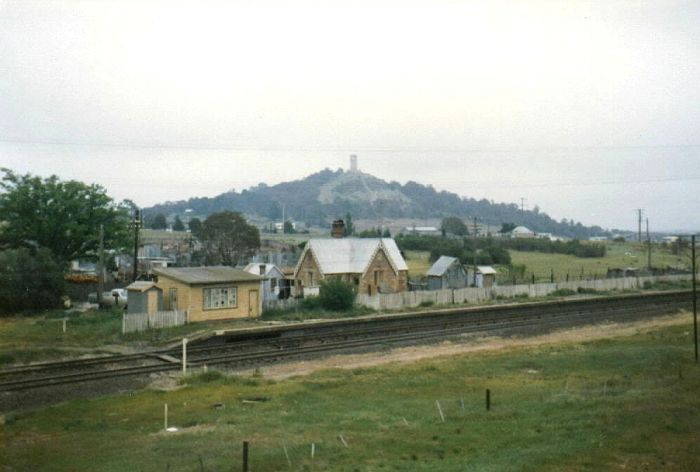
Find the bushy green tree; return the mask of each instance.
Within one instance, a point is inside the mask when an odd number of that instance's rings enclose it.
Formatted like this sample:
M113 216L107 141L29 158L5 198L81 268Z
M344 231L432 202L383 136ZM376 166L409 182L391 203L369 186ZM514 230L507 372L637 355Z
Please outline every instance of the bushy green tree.
M157 214L157 216L156 214L151 223L151 228L155 230L159 230L166 229L167 227L167 221L165 215L161 213Z
M40 248L35 251L25 248L0 250L0 313L5 314L31 310L55 308L60 306L61 298L64 293L64 282L65 264L54 256L48 248Z
M201 231L202 227L202 223L200 219L195 217L196 218L191 218L188 223L188 226L191 232L194 236L198 236Z
M467 227L463 221L459 218L455 217L448 217L443 219L441 225L441 229L444 234L450 234L460 236L465 236L469 234Z
M219 213L215 213L207 217L203 223L199 237L204 249L206 263L210 265L220 264L233 266L246 261L260 248L260 234L258 228L247 223L242 214L237 212L224 211Z
M61 181L56 175L44 179L30 174L18 175L8 169L2 168L4 175L0 183L0 246L6 248L27 248L34 249L44 247L50 249L54 256L65 262L81 257L96 254L99 244L100 225L104 226L105 247L109 249L119 249L128 245L128 223L129 219L127 207L115 203L101 186L74 181Z
M355 297L355 289L352 285L339 279L331 279L321 282L319 294L319 301L322 308L333 311L346 311L353 308Z
M179 216L176 216L174 222L173 227L173 231L185 231L185 227Z

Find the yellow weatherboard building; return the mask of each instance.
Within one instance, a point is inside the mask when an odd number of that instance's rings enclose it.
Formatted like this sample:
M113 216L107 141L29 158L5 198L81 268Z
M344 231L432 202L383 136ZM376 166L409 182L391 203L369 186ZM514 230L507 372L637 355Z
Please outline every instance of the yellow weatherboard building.
M261 283L263 278L232 267L222 266L207 267L165 268L153 270L157 277L156 286L163 291L163 302L165 310L187 310L189 322L237 318L258 317L262 310Z

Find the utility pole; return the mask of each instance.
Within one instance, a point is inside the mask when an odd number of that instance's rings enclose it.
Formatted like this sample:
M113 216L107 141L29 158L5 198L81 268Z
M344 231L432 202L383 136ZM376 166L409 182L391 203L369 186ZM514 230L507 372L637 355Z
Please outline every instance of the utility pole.
M696 277L696 257L695 244L696 242L695 235L691 235L691 246L692 268L692 281L693 313L694 335L694 348L695 362L698 363L698 340L697 317L697 300Z
M98 307L102 307L102 295L104 291L104 286L105 282L104 277L105 273L104 248L104 227L101 223L100 227L99 238L99 262L98 285Z
M477 225L478 218L474 216L473 221L473 234L474 240L473 263L473 286L476 287L477 271L477 234L478 230Z
M641 228L642 222L642 215L644 211L644 209L640 208L635 210L638 214L638 242L642 242L642 235L641 237L642 232Z
M134 209L134 217L132 221L131 226L134 230L134 242L133 265L133 273L132 277L133 281L137 281L138 271L138 256L139 236L139 232L142 225L141 212L139 209Z
M646 227L647 245L647 249L648 263L647 265L649 270L651 271L651 243L649 229L649 220L650 219L646 218Z
M525 205L526 199L523 197L521 197L521 216L523 226L525 223L524 210L525 212Z

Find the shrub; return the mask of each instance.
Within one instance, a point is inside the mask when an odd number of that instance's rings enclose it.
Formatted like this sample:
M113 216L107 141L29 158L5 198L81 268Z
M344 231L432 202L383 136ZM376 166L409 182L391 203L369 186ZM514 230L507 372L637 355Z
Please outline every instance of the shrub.
M334 311L345 311L353 308L355 297L355 291L352 285L339 279L332 279L321 283L319 300L320 306L324 309Z
M316 296L310 296L302 299L299 304L299 308L306 310L312 311L320 309L321 306L320 297Z
M61 297L64 293L64 266L57 260L49 249L43 248L33 251L23 248L0 251L0 313L6 313L29 310L56 308L61 305Z
M556 296L568 296L575 295L577 292L573 290L564 288L560 289L558 289L552 292L551 291L551 295Z

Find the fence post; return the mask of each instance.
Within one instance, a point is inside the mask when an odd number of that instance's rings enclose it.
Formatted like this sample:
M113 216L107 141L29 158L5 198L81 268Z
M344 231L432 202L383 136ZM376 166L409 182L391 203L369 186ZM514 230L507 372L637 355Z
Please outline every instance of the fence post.
M187 364L187 350L186 346L188 341L186 337L182 339L182 372L184 376L186 374Z
M243 461L242 468L243 472L248 472L249 470L249 442L244 440L243 445Z
M126 330L126 313L125 311L122 315L122 334L125 334Z
M491 401L490 393L490 389L486 389L486 410L489 411L490 411Z

